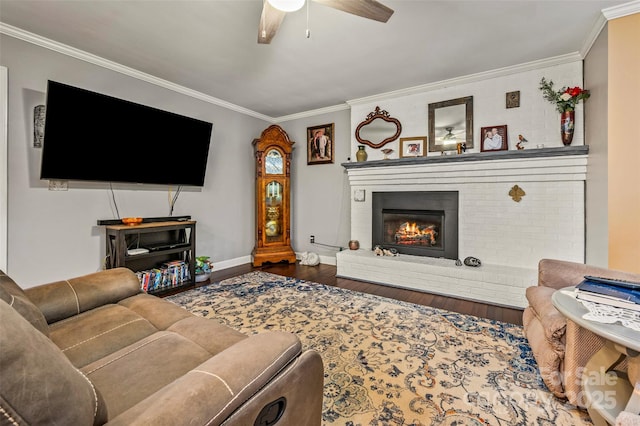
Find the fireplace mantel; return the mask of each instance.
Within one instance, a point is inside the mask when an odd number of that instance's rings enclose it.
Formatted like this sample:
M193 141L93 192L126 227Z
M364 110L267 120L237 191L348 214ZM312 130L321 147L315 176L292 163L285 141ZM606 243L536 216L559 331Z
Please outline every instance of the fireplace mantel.
M351 201L351 239L359 241L361 250L340 252L337 256L338 276L517 307L526 307L525 288L536 283L538 261L543 258L556 258L579 262L584 262L585 239L584 194L588 157L588 146L564 147L446 155L344 163L353 195ZM458 267L451 259L432 259L406 255L391 259L376 257L372 251L372 193L377 192L457 191L459 195L459 255L461 259L471 255L482 260L480 268ZM509 194L515 185L526 193L517 201Z
M584 155L588 154L589 148L586 144L581 146L575 146L533 149L499 151L493 152L482 152L458 154L446 155L442 155L435 153L430 153L431 155L413 158L409 157L394 159L380 160L360 162L349 162L340 164L347 169L376 168L383 167L413 165L428 164L469 162L493 160L525 159L532 158L540 158Z

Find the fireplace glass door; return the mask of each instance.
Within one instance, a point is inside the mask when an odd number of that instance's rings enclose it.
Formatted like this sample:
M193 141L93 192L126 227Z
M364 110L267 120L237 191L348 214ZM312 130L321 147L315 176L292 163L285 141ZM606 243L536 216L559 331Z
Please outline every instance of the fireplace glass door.
M436 211L417 211L395 210L383 210L382 214L383 226L383 245L387 246L391 245L405 247L415 247L442 248L442 238L441 233L444 213Z
M458 191L399 191L397 192L372 192L372 248L377 245L387 248L393 248L402 254L451 259L458 259Z

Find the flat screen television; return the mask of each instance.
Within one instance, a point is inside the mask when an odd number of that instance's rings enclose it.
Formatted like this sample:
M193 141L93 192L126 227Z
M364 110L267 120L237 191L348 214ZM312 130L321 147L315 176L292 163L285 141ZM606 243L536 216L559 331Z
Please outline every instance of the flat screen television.
M196 186L203 186L213 125L207 122L49 80L47 91L45 124L40 178L51 180L72 180Z

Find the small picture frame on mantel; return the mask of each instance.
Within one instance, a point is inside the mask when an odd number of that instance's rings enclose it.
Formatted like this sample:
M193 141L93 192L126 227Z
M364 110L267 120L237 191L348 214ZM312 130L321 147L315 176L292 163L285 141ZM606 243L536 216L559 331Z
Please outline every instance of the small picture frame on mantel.
M481 127L481 138L480 142L481 152L508 150L507 129L507 125L498 125L494 126Z
M420 137L414 137L400 138L400 152L399 154L400 158L426 156L427 136L422 136Z

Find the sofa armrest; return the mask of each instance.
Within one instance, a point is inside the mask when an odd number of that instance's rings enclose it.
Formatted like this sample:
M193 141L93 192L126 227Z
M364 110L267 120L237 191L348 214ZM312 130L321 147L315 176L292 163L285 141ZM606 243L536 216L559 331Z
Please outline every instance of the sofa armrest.
M538 319L545 337L548 342L559 355L563 357L565 344L564 338L567 322L566 318L555 308L552 302L552 295L556 291L552 288L540 286L534 286L526 288L526 295L531 311Z
M558 289L577 285L583 280L585 275L591 275L640 282L640 274L621 271L588 265L574 262L551 259L541 259L538 265L538 285Z
M82 276L25 289L25 293L32 302L41 310L49 324L53 323L80 313L106 304L115 303L141 292L139 281L135 273L126 268L114 268L93 273Z
M321 420L323 376L322 360L316 351L307 351L301 354L301 344L296 335L284 332L268 332L250 336L213 357L126 411L109 421L107 425L167 425L184 424L186 418L193 424L219 425L233 414L235 419L227 424L247 424L247 417L255 419L265 406L282 397L286 399L284 410L289 421L279 421L278 425L298 424L319 425Z

